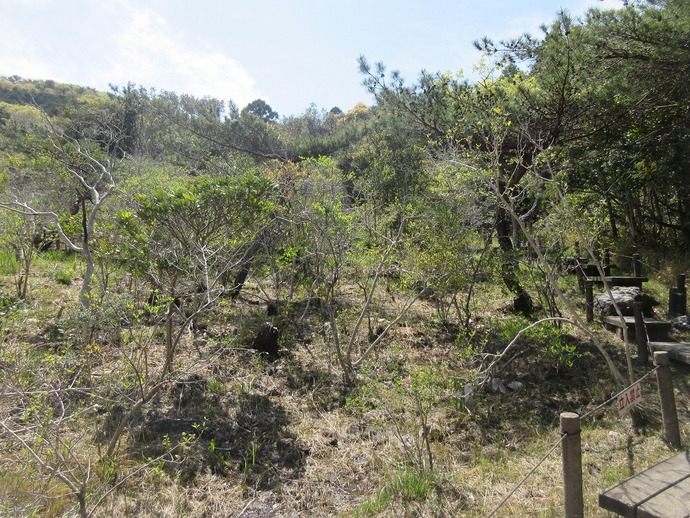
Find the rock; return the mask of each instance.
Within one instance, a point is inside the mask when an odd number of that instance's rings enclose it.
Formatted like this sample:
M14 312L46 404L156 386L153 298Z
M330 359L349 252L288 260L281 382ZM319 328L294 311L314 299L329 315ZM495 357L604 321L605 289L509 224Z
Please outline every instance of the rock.
M617 444L621 443L623 438L622 434L619 433L615 431L610 431L608 434L608 439L613 443Z
M507 390L504 384L500 378L492 378L492 388L495 392L499 392L503 394L507 394Z
M613 301L616 303L624 316L630 316L634 315L633 308L633 302L641 302L644 316L649 317L653 317L653 307L658 305L658 302L652 297L644 293L640 288L633 286L619 286L610 288L613 299L606 292L598 294L594 297L594 312L601 319L607 316L615 316L617 313Z
M274 359L278 357L278 341L280 334L278 328L269 322L263 322L259 327L257 334L252 343L252 348L260 352L268 353L269 358Z
M523 383L520 383L522 382L515 380L517 381L512 381L512 382L508 384L508 388L509 388L513 391L515 391L520 389L523 387Z
M674 332L681 333L686 333L690 332L690 315L681 315L672 320L671 325Z
M464 394L463 398L465 407L469 412L473 411L473 404L472 399L474 392L472 385L469 383L464 384Z

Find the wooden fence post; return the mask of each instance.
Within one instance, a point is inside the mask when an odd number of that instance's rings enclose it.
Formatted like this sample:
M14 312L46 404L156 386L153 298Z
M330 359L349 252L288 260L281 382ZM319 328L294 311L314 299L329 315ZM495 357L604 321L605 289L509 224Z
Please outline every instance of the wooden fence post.
M642 266L639 253L635 253L632 255L633 261L632 259L633 265L633 273L634 277L641 277L642 275Z
M567 518L583 518L584 512L581 447L580 424L580 418L578 414L570 412L564 412L560 414L560 421L561 433L565 435L562 444L563 475L564 479L565 512L564 516Z
M585 280L585 276L583 268L585 267L584 260L583 262L579 256L576 260L576 276L580 293L584 293L585 283L584 285Z
M686 314L687 310L687 298L685 285L686 275L684 274L679 274L676 279L676 287L669 287L669 316L672 317Z
M686 289L685 287L686 279L686 274L679 274L676 280L677 284L676 289L681 292L685 293Z
M677 309L678 309L680 315L685 315L687 312L687 294L685 285L686 281L686 274L679 274L677 277L676 288L678 295Z
M635 323L635 335L637 347L637 364L643 366L648 363L648 343L646 330L642 308L642 302L635 301L633 304L633 308Z
M670 362L668 352L664 351L654 351L654 362L657 367L656 374L660 399L663 425L664 429L663 438L676 449L681 447L679 427L672 380L670 369Z
M680 312L678 304L677 290L673 287L669 287L668 312L668 316L671 318L678 316Z
M610 252L607 248L605 251L603 265L604 275L607 276L611 275L611 257Z
M586 316L586 320L588 323L593 321L593 282L588 280L585 283L585 294Z

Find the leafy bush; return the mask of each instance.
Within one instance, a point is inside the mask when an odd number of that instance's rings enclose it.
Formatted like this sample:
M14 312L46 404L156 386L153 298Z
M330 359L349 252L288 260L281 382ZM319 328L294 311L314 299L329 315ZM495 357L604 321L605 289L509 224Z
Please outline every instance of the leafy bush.
M0 250L0 275L12 275L16 273L19 268L19 264L16 258L15 254L2 250Z
M61 284L66 285L70 285L73 277L74 272L69 270L60 270L55 273L54 277L55 281Z
M572 367L577 356L576 346L574 340L558 326L557 322L547 321L539 325L528 329L520 336L519 341L526 347L534 350L544 359L560 366ZM503 320L495 320L492 325L499 346L504 349L521 331L533 323L522 317L517 316Z
M16 300L15 298L10 296L5 293L5 288L4 284L0 281L0 311L4 310L13 304Z

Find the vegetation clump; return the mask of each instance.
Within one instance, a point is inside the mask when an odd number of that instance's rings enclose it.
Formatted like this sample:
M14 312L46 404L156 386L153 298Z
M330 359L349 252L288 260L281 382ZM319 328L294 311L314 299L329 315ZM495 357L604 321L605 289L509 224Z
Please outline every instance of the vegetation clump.
M629 343L586 321L582 294L572 267L586 261L622 272L630 268L632 251L644 257L645 288L658 300L688 266L690 197L687 185L687 38L690 20L683 0L641 1L619 10L592 10L580 21L561 13L539 39L526 35L508 42L477 41L485 56L484 79L474 83L447 73L423 73L414 84L360 57L364 85L375 97L375 105L325 111L312 106L299 116L282 118L260 99L241 109L231 103L127 85L108 93L47 81L0 78L0 458L0 514L56 516L207 515L486 516L559 439L558 415L565 410L583 414L587 515L597 514L596 492L668 455L659 433L653 378L643 378L645 400L632 421L598 406L652 367L633 364ZM553 454L507 504L512 514L560 515L559 457ZM686 389L678 401L684 438L688 428ZM674 382L687 389L687 369L674 364Z

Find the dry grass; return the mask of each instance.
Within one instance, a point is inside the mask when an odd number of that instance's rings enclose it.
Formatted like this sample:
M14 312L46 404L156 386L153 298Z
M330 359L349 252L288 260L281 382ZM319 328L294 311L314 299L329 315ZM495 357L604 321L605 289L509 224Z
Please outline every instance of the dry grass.
M246 349L255 324L267 318L265 306L255 304L250 296L235 304L223 302L219 311L205 320L206 327L186 336L177 355L178 378L139 412L123 437L112 465L98 465L105 441L123 411L122 402L137 389L133 366L155 370L161 365L162 343L152 327L138 329L122 344L70 345L70 332L50 343L50 326L67 322L77 286L57 283L53 271L44 264L32 281L32 301L4 317L0 351L7 380L11 369L43 362L44 373L68 373L67 356L85 372L84 388L101 397L99 411L87 412L66 423L63 431L75 452L75 462L92 466L88 500L91 506L109 491L94 513L99 516L276 516L487 516L559 439L558 418L560 411L587 412L616 392L602 361L581 336L574 335L580 354L569 367L529 345L501 375L505 383L518 379L523 386L506 394L483 390L474 395L471 412L463 403L464 386L477 373L477 352L501 347L490 327L505 317L499 309L506 304L500 293L490 292L478 303L484 310L484 332L458 339L459 330L436 325L432 306L421 301L361 368L357 385L345 387L317 311L298 322L305 306L287 307L278 317L285 353L273 363ZM597 492L672 454L660 438L660 419L653 378L645 381L645 400L636 429L628 417L618 417L612 409L603 410L583 422L583 461L587 516L607 516L597 508ZM46 486L44 473L3 433L0 448L0 514L58 516L74 512L74 502L55 478ZM496 516L562 516L561 452L556 450L498 512ZM683 442L687 445L690 426L688 369L674 366ZM601 334L617 363L624 368L621 345L613 335ZM7 423L16 417L15 399L5 399L0 410ZM391 301L379 301L384 312ZM55 320L62 306L62 321Z

